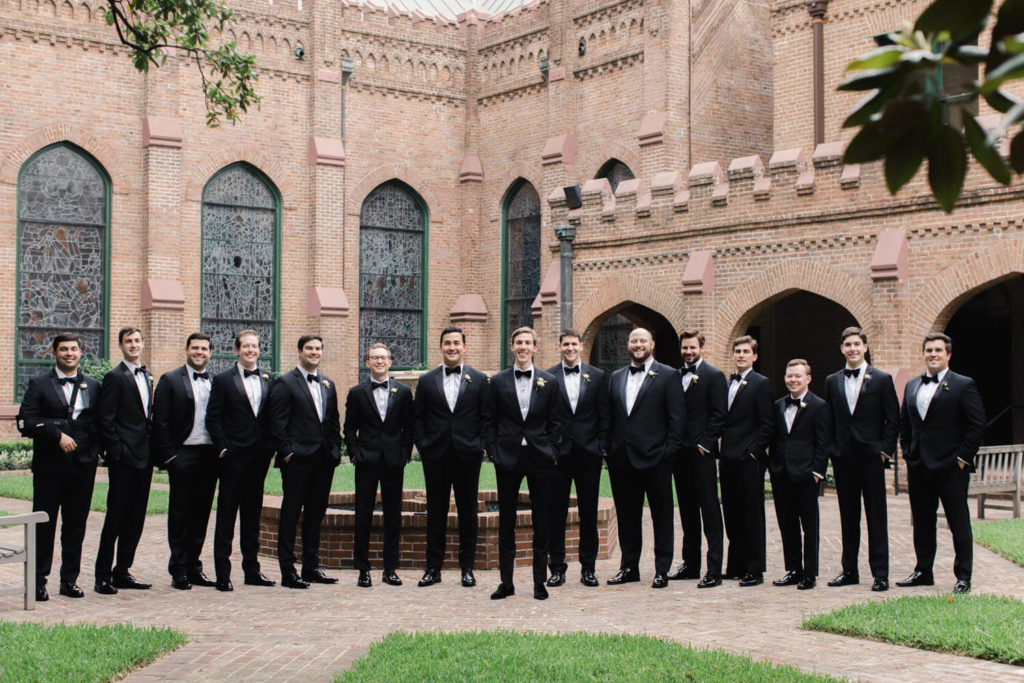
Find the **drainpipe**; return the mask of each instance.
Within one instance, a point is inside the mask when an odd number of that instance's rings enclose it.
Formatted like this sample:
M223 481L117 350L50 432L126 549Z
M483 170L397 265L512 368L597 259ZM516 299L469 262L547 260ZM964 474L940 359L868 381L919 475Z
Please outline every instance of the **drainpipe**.
M815 147L824 142L824 31L825 17L829 0L811 0L804 3L812 19L813 45L813 88L814 110L814 141Z

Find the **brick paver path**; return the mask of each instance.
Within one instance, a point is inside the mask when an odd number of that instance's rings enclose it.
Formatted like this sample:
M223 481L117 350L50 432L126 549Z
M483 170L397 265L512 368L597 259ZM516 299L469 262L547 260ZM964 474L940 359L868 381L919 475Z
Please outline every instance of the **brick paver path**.
M781 547L773 510L768 502L768 571L765 585L741 589L732 581L719 588L697 591L694 581L674 582L666 590L651 590L650 521L646 521L642 583L618 587L585 588L578 583L578 567L570 567L569 582L543 602L533 600L528 568L517 569L518 595L500 602L487 597L498 583L497 571L477 572L478 587L462 589L456 572L444 572L442 584L420 589L415 585L422 569L422 558L404 558L403 587L382 585L377 567L372 589L357 589L355 571L333 571L341 583L302 591L244 586L235 556L235 593L222 594L209 587L182 593L171 588L167 571L166 516L149 517L133 574L154 584L152 591L123 591L111 598L93 593L91 571L103 514L90 515L81 582L87 597L75 601L55 595L33 612L23 612L16 597L0 598L0 619L16 621L116 623L168 626L186 632L190 643L130 676L129 680L328 680L364 654L369 645L393 630L529 629L548 632L583 631L653 635L701 647L710 647L855 679L882 681L905 680L1024 680L1023 668L799 629L802 616L856 602L914 594L945 594L953 585L951 537L941 521L935 588L891 589L887 594L871 594L865 547L861 553L862 585L829 589L824 583L839 571L838 511L834 494L822 499L821 576L816 590L799 592L766 584L782 575ZM1024 570L976 545L973 592L1024 598ZM891 581L905 577L914 568L908 498L890 496ZM14 514L30 510L28 502L0 499L0 508ZM602 584L617 568L617 556L597 564ZM212 521L203 562L212 576ZM0 566L0 585L14 582L14 569ZM278 579L275 560L264 559L266 574ZM12 537L13 529L3 529L0 535ZM56 566L50 587L56 592Z

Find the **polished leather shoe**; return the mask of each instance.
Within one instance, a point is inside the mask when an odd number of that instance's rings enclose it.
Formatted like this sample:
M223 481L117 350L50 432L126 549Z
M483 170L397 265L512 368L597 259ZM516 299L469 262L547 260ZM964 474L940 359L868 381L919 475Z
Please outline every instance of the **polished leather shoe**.
M815 578L810 576L804 576L797 585L797 590L807 590L815 588L816 582Z
M738 585L741 587L747 587L759 585L763 583L763 575L758 573L759 574L748 573L740 580Z
M418 583L418 587L424 587L436 584L441 583L442 579L440 570L436 569L427 569Z
M548 598L549 594L544 584L545 583L536 583L534 586L534 591L533 595L535 600L544 600Z
M900 587L930 586L934 585L934 580L933 575L924 573L920 571L916 570L906 579L901 581L897 581L896 585Z
M224 592L233 592L233 586L231 581L227 579L218 579L215 583L215 587L217 591Z
M955 594L966 594L970 592L971 588L971 584L969 580L961 579L956 582L952 592Z
M146 590L151 588L151 584L140 581L129 573L127 573L122 576L114 576L112 580L113 585L120 589Z
M596 577L594 571L589 569L585 569L581 571L580 583L588 587L595 587L599 586L599 582Z
M653 578L652 587L657 589L664 588L668 586L669 580L666 574L660 573L656 573Z
M97 580L94 586L94 591L103 595L112 595L117 594L118 590L110 580Z
M246 575L244 581L245 585L262 586L267 587L276 585L276 582L268 578L261 572L258 572Z
M49 595L47 590L45 586L36 586L36 596L35 598L36 602L45 602L49 600Z
M782 587L796 585L802 580L802 576L799 572L793 571L788 571L785 576L772 582L772 585Z
M708 588L720 586L722 585L722 579L716 575L708 573L698 582L697 586L699 589L704 588Z
M191 590L192 584L190 580L185 576L176 576L172 578L172 587L179 590Z
M305 580L301 578L296 574L293 573L289 576L282 576L281 585L284 587L296 589L308 589L309 583Z
M309 583L328 584L333 584L338 583L338 578L334 577L330 577L325 574L322 569L317 568L309 572L303 571L302 578Z
M515 589L513 584L500 583L497 589L491 594L490 599L495 600L500 600L515 594Z
M461 584L464 587L472 587L476 586L476 581L472 569L462 569ZM436 582L440 584L440 574L438 573Z
M60 595L72 598L80 598L84 597L84 593L79 586L72 582L61 582L59 588Z
M565 576L563 572L553 572L545 584L549 587L558 587L564 585L565 581Z
M382 574L382 579L383 583L394 586L401 586L402 582L396 573L392 570L384 570Z
M361 570L359 574L357 582L357 586L363 588L368 588L372 586L372 582L369 571Z
M206 587L215 587L218 583L206 576L201 570L190 574L188 578L192 585Z
M639 582L640 579L638 570L629 568L623 568L613 577L607 580L607 585L619 585L632 582Z
M700 579L699 570L694 570L688 567L686 563L682 563L674 570L669 572L667 576L668 580L683 580Z
M850 572L842 571L835 579L828 581L828 587L839 587L849 585L854 585L859 584L859 575Z
M875 577L871 589L871 590L875 592L883 592L889 590L889 582L887 578L881 577Z

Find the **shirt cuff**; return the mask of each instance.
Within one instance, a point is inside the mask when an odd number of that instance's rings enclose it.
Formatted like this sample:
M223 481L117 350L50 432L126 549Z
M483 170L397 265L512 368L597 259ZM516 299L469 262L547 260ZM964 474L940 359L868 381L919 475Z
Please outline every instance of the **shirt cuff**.
M821 474L817 472L812 472L812 474L816 476L820 479L825 479L824 475Z

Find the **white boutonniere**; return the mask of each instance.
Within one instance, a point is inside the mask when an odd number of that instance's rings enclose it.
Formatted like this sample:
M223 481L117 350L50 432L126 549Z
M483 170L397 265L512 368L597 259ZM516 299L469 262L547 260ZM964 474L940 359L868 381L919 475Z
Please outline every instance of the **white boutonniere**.
M583 373L581 376L584 382L590 383L591 379L589 373Z
M536 385L538 389L538 390L542 388L546 385L546 380L545 382L544 378L538 377L536 381Z
M864 377L864 382L865 384L869 382L872 378L872 375L866 373Z
M154 377L151 375L147 375L147 380L150 386L152 386L154 383Z
M81 382L83 383L80 383L79 387L81 391L86 391L87 389L87 385L85 382Z
M261 375L261 377L263 382L268 382L269 380L269 375L265 373Z
M740 383L741 386L743 386L747 385L747 381L745 380L741 380Z
M947 391L949 391L949 387L947 382L943 381L940 386L942 390Z
M691 384L696 384L699 380L699 376L700 375L694 374L691 380Z
M393 394L397 394L397 388L393 387L390 389L390 393Z
M652 378L657 376L657 372L650 370L647 374L648 377L652 377Z
M321 382L323 387L326 389L330 389L330 385L329 381L325 380L322 380Z
M466 373L467 374L463 374L463 381L467 383L471 383L473 381L472 380L471 376Z
M807 407L807 405L805 402L801 401L799 405L800 408L803 409Z

